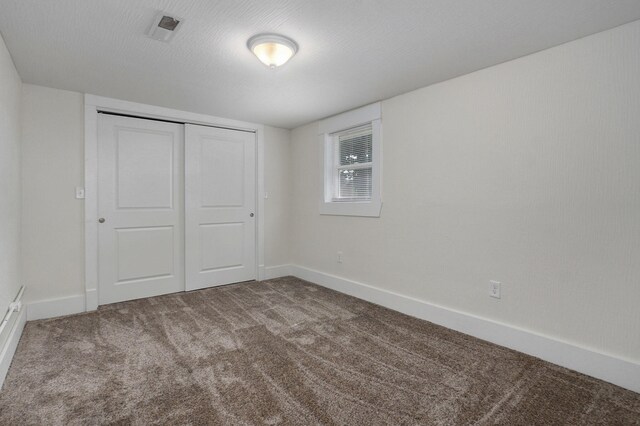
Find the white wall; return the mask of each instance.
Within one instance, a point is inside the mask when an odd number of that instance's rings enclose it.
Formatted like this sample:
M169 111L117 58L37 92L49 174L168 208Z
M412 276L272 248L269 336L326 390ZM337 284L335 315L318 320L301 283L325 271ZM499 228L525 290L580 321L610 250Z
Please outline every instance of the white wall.
M265 267L272 267L290 263L290 212L292 184L291 166L290 162L291 134L289 130L265 126L265 187L268 197L265 201Z
M26 84L23 89L22 127L23 137L23 224L22 229L23 259L23 280L28 287L27 300L33 302L75 296L84 296L84 212L83 201L75 199L75 186L84 186L84 119L83 94ZM290 190L286 189L290 177L287 173L290 139L290 131L265 126L265 184L270 196L265 203L265 267L289 263L287 222Z
M13 62L1 36L0 37L0 321L4 316L10 303L16 296L22 283L19 271L20 259L20 114L21 90L22 82L14 66ZM0 349L4 340L5 336L0 336Z
M84 294L84 264L83 201L75 199L75 186L83 186L84 164L83 96L79 93L23 84L22 126L23 150L22 162L23 190L22 204L23 208L22 237L23 256L22 275L27 288L27 301L35 301Z
M297 265L347 278L477 316L484 317L638 363L640 359L640 71L640 21L387 100L383 102L383 205L381 218L322 216L318 213L320 194L320 154L316 122L292 131L292 261ZM491 278L503 282L502 300L488 298L488 283ZM343 251L343 264L336 263L336 251Z

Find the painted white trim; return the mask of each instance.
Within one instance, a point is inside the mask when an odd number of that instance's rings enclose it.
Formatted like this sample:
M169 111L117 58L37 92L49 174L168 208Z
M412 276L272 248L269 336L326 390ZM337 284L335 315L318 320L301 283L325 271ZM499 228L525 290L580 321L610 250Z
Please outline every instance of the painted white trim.
M265 256L265 198L266 194L265 179L265 153L264 126L260 126L259 130L256 130L257 138L257 169L256 206L258 215L256 223L257 229L257 233L256 278L258 281L263 279Z
M98 306L98 290L96 289L87 289L85 292L86 310L89 311L96 310Z
M52 299L31 302L27 304L27 320L29 321L52 318L80 313L85 312L85 295L73 295L75 296L70 296Z
M27 319L27 310L24 306L20 311L16 312L16 318L11 329L0 354L0 389L1 389L7 374L20 339Z
M439 325L506 347L614 384L636 392L640 392L640 364L598 352L534 332L451 309L347 279L296 265L291 265L291 275L317 284Z
M98 168L97 148L98 144L97 131L98 111L103 111L129 115L145 118L151 118L227 128L255 132L257 144L256 177L257 181L256 196L256 204L258 219L256 223L257 230L256 259L256 276L258 280L263 279L264 267L264 248L265 244L264 217L265 202L264 165L265 152L264 141L264 125L155 106L92 95L85 94L85 219L85 291L84 302L87 312L98 308L98 230L97 226L98 212L98 178L97 174Z
M372 121L381 119L381 103L379 102L368 105L349 111L327 118L319 122L318 127L319 134L332 133L366 124Z
M322 121L318 126L321 164L321 192L319 206L320 215L335 215L373 217L380 217L382 205L382 134L381 111L380 103L376 103ZM370 124L372 128L373 159L372 164L372 197L370 201L349 201L339 202L331 201L334 195L336 158L334 138L333 133L357 127L364 124Z
M291 265L287 264L283 264L285 265L281 265L266 267L263 280L265 280L277 278L291 275Z
M86 307L87 311L97 310L98 304L97 291L98 283L98 229L97 225L98 213L98 195L97 191L98 185L98 156L97 152L98 144L98 133L97 110L95 105L88 104L85 95L84 121L85 125L85 138L84 149L85 161L84 174L85 186L84 215L85 222L84 231L85 243L84 247L85 253L85 292L95 292L96 296L93 300L86 299Z
M97 96L89 94L85 94L85 105L93 106L102 111L105 111L122 114L132 114L139 117L153 118L163 120L169 120L188 123L222 127L234 129L250 131L263 130L263 125L259 124L229 119L202 114L150 105Z

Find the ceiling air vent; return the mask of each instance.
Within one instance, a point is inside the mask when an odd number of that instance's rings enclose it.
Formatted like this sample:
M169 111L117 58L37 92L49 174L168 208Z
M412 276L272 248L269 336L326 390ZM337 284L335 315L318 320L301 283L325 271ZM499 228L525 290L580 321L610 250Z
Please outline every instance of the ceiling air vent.
M165 42L169 42L175 35L181 26L183 19L170 16L162 12L160 12L155 18L147 34L153 39Z

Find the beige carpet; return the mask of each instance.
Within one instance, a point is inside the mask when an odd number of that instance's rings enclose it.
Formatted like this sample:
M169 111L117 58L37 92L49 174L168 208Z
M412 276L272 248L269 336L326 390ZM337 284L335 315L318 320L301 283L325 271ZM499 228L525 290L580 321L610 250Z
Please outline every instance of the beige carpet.
M640 395L533 358L293 278L283 278L261 283L247 283L110 305L92 313L28 323L26 327L0 397L0 425L187 424L331 424L358 425L391 424L497 424L514 425L553 424L640 424Z

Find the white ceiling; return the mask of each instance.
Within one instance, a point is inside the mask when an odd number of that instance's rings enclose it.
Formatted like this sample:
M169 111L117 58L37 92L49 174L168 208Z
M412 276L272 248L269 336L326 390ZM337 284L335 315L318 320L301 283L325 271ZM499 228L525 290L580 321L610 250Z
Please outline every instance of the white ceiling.
M20 74L25 82L289 128L518 57L635 20L640 19L640 0L235 0L0 0L0 29ZM301 46L298 54L285 66L276 70L268 70L246 48L246 39L260 32L276 32L293 38ZM145 33L156 13L161 10L184 18L184 24L172 42L167 44L146 37Z

